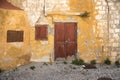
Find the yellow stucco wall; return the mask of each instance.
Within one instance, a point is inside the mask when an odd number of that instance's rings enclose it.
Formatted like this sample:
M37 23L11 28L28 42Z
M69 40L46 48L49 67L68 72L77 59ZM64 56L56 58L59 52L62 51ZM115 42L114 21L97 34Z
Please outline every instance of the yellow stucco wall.
M78 22L78 30L80 30L80 34L78 34L78 51L80 58L84 59L86 63L87 62L88 62L94 59L96 60L96 58L99 62L99 58L96 57L100 55L98 54L101 54L101 44L97 38L97 32L98 32L96 23L95 18L96 14L94 14L95 10L95 3L91 0L70 0L70 8L71 6L70 11L73 12L79 12L86 11L90 13L90 17L84 18L77 16L76 18ZM101 61L101 58L100 59Z
M53 40L53 36L49 34L48 35L48 40L46 41L39 40L35 40L35 28L31 28L30 31L30 43L31 47L30 45L31 49L32 57L31 56L31 61L44 62L49 62L50 60L51 55L52 57L51 52L53 52L53 45L54 41Z
M78 28L81 32L80 31L80 35L78 35L78 52L80 52L80 58L84 59L87 63L88 62L94 59L98 61L98 62L102 62L106 59L107 55L107 52L104 50L107 48L103 47L106 45L106 39L107 41L106 37L102 38L99 35L99 30L97 26L98 26L97 23L96 19L95 18L98 13L99 12L95 10L96 5L94 1L92 0L70 0L70 7L71 7L70 9L73 13L74 11L78 12L85 11L90 12L90 17L88 18L80 18L80 17L78 18L77 16L78 22L79 20L78 24Z
M18 66L28 63L30 59L30 53L29 46L30 45L29 41L30 43L29 38L29 25L27 17L25 12L23 11L17 10L13 10L1 9L0 7L0 36L1 34L0 41L0 68L6 69L13 68L17 66ZM7 32L9 30L22 31L24 32L24 36L23 34L24 41L22 42L7 42Z
M94 12L94 2L93 4L92 0L86 0L88 1L83 0L79 1L81 0L70 0L70 2L66 5L69 5L70 9L68 12L68 13L72 13L73 15L67 15L67 11L65 14L62 14L62 12L55 12L54 10L53 14L51 11L50 15L48 12L46 19L48 21L48 25L51 29L52 27L54 32L54 22L58 21L59 22L77 22L78 34L77 38L78 48L78 57L83 59L87 62L89 62L91 60L96 59L96 55L98 55L97 52L99 53L101 49L102 48L98 46L101 46L95 37L97 35L96 32L98 31L94 30L98 28L96 28L95 15L93 14ZM32 58L33 61L49 61L52 56L52 60L54 60L54 34L48 34L48 39L47 43L43 44L41 43L45 41L36 41L35 38L35 28L31 28L30 34L31 38L30 38L32 54L33 55ZM85 18L81 18L78 14L78 16L76 15L74 15L74 13L79 12L77 13L81 12L85 12L84 11L90 12L90 17ZM58 10L56 11L59 11L59 7Z

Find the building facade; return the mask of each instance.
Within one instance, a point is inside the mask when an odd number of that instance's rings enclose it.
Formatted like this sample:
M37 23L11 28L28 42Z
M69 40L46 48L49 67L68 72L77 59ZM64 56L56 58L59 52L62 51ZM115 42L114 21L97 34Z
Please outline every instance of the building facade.
M119 9L120 1L118 0L109 1L107 0L35 0L37 1L29 0L8 0L10 3L24 10L25 11L9 10L8 10L0 8L0 12L1 29L0 33L1 37L0 50L1 48L0 55L0 59L1 57L0 63L0 67L5 69L10 68L28 63L29 61L42 62L53 62L58 59L61 58L65 58L66 60L73 59L83 59L84 61L89 63L91 60L95 60L99 63L103 62L108 57L111 61L115 62L114 61L120 58L119 43L120 39L119 35L120 31L120 7ZM16 36L20 36L17 39ZM3 19L4 16L4 21Z

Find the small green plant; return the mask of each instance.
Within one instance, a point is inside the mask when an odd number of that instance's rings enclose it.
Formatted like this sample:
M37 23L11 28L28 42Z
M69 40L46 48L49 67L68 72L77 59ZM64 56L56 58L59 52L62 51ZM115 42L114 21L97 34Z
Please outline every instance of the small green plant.
M0 69L0 73L4 72L6 70Z
M31 66L30 69L33 70L35 69L35 66Z
M96 64L96 60L92 60L90 63L94 65Z
M62 63L67 64L67 62L65 61Z
M86 18L90 16L90 13L86 11L84 13L79 16L85 18Z
M45 62L42 64L47 66L48 64Z
M77 60L74 60L73 59L72 64L79 65L83 65L84 63L85 62L81 59L75 59Z
M104 64L110 65L111 63L111 62L108 57L104 62Z
M18 68L14 68L13 70L14 72L18 70Z
M115 65L118 66L120 66L120 62L117 60L116 62L115 60Z

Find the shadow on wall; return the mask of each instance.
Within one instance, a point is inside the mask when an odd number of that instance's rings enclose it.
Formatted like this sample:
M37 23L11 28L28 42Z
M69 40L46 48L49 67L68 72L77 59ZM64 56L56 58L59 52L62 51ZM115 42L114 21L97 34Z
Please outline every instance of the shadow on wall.
M116 2L120 2L120 0L113 0Z

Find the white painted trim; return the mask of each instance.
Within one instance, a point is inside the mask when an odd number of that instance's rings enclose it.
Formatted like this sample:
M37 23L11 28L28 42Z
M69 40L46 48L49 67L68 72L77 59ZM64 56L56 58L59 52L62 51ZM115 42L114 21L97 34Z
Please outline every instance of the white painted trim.
M76 15L75 16L79 15L77 16L84 14L86 12L53 12L51 13L47 13L47 15L74 15L72 16Z

